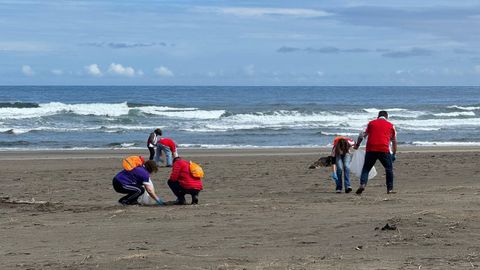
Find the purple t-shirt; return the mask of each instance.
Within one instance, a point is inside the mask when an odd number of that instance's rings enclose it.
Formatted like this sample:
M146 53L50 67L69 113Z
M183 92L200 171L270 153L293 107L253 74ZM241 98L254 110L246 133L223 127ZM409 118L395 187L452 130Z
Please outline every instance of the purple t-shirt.
M150 175L148 171L142 166L139 166L130 171L123 170L116 175L115 177L117 181L123 185L131 185L139 187L141 187L145 182L149 182Z

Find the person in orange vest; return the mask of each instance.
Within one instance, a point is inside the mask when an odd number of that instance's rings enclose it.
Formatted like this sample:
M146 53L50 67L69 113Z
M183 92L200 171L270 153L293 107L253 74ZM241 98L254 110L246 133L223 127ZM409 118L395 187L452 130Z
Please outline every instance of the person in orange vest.
M336 193L341 193L343 188L342 185L342 175L344 179L345 193L350 193L352 190L350 182L350 167L351 157L350 148L355 144L353 140L349 138L343 136L339 136L334 139L332 151L331 156L334 157L335 163L332 167L332 177L335 181L336 185Z
M159 137L157 143L157 149L154 160L158 163L159 162L165 163L167 168L168 167L172 167L173 163L173 158L178 157L177 146L175 142L172 139L163 137ZM159 136L162 136L162 132L160 129L159 134ZM162 159L163 153L165 156L165 160Z
M190 162L186 160L181 159L180 157L176 157L173 161L173 165L171 174L167 183L177 198L175 204L180 205L186 205L185 195L190 194L192 198L192 204L198 204L198 196L200 191L203 190L203 186L201 178L193 176L190 170Z
M360 194L364 191L368 181L368 174L378 159L379 159L385 169L386 175L387 194L394 193L393 188L394 177L393 170L393 163L396 159L397 143L395 126L392 123L388 121L388 113L385 111L379 111L377 119L376 119L369 122L365 131L360 133L354 148L358 149L363 139L368 136L366 147L365 161L362 170L360 180L360 186L355 193ZM392 146L390 153L390 142Z

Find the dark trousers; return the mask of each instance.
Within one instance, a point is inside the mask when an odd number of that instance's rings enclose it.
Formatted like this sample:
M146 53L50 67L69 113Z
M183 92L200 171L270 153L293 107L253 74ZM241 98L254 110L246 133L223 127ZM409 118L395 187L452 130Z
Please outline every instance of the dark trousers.
M150 153L149 160L153 160L155 155L155 148L153 147L148 147L149 153Z
M144 187L139 187L131 185L123 185L114 178L113 179L113 186L115 191L122 194L127 194L127 195L119 199L119 203L126 205L128 205L137 204L137 200L145 191Z
M173 193L176 195L179 202L184 202L185 200L185 195L188 194L192 195L192 198L198 196L198 195L200 191L199 190L189 189L185 189L182 187L181 186L178 181L169 181L167 182Z
M380 152L366 152L364 165L363 166L361 175L360 180L360 184L366 186L368 179L368 175L370 171L375 164L378 159L385 169L386 175L386 180L387 190L392 190L393 188L394 175L393 174L393 166L392 157L390 153Z

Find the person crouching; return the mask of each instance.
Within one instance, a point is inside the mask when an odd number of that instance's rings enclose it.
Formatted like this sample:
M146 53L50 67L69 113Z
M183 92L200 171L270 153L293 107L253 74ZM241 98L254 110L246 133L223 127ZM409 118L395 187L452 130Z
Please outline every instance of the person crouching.
M113 179L112 183L115 191L122 194L128 194L123 197L119 199L119 203L123 205L133 205L138 203L137 200L146 190L151 197L156 201L158 205L164 205L163 201L156 195L153 188L153 184L150 179L150 174L157 172L158 168L154 160L148 160L143 166L139 166L129 171L125 170L120 171Z
M173 158L173 165L171 174L167 183L177 198L175 204L180 205L186 205L185 195L190 194L192 198L192 204L198 204L198 196L200 191L203 190L203 186L201 178L195 177L191 175L190 168L190 162L182 159L179 157Z

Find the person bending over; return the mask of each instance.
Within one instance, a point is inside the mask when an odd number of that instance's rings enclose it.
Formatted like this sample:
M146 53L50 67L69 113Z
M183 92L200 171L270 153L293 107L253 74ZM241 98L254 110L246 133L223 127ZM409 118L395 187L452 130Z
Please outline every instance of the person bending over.
M174 158L178 157L177 146L175 142L172 139L168 138L164 138L160 137L158 140L157 146L157 150L155 156L155 160L157 163L160 162L164 163L165 162L166 167L171 167L173 163L173 158ZM163 152L165 156L165 160L164 161L161 157L163 156ZM162 131L161 130L159 136L163 135L162 134Z
M150 178L150 174L157 172L158 170L156 163L154 161L148 160L143 166L139 166L129 171L125 170L120 171L113 179L113 187L116 192L126 195L119 199L119 203L123 205L132 205L137 204L137 200L146 190L151 197L156 201L158 205L164 205L163 201L156 195L153 188L153 184Z
M171 174L167 183L177 198L176 205L186 205L185 195L190 194L192 198L192 204L198 204L198 196L200 191L203 190L203 186L201 178L193 177L190 171L190 162L182 159L180 157L176 157L173 161L173 166Z
M335 181L336 185L336 193L342 193L342 176L344 177L345 193L350 193L352 190L350 183L350 167L351 157L350 148L354 145L354 141L351 139L346 137L340 136L335 139L333 145L332 151L332 155L335 161L335 165L333 167L332 165L333 171L332 177Z

